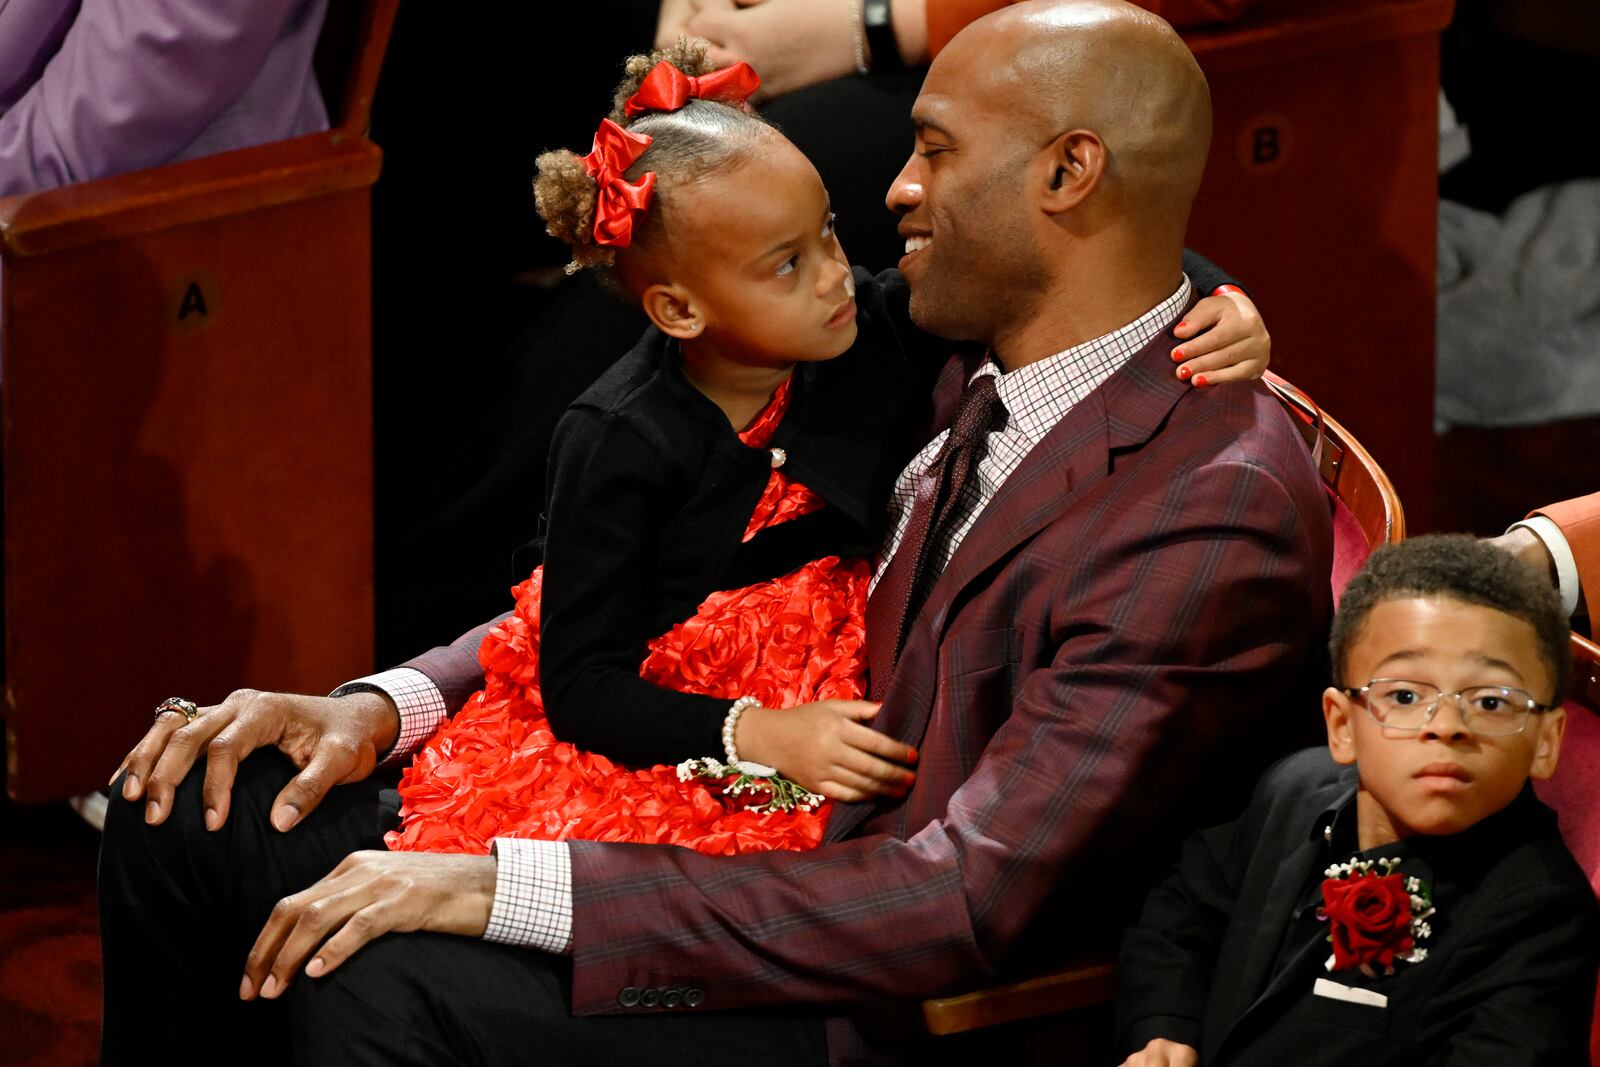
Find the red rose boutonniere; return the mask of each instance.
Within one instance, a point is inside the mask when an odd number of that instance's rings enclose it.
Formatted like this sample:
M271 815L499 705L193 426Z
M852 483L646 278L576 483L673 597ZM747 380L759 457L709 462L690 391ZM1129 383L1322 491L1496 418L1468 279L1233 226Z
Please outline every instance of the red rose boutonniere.
M1418 944L1432 934L1428 920L1435 913L1428 890L1419 879L1393 873L1401 860L1393 858L1374 861L1355 861L1328 867L1322 887L1324 903L1317 916L1329 922L1329 938L1333 951L1325 966L1330 972L1358 966L1366 976L1393 975L1395 962L1419 963L1427 957L1427 950Z

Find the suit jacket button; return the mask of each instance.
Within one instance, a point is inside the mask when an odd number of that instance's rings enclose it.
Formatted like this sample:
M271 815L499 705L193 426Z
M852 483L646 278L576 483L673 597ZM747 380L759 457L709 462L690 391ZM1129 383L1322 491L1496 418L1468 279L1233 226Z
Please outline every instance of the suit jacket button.
M675 1008L679 1006L682 1000L682 991L676 988L669 988L663 991L661 998L661 1005L665 1008Z
M691 988L684 991L683 996L683 1003L690 1008L695 1008L701 1005L705 999L705 995L703 991L697 988Z
M661 993L659 989L655 987L648 987L641 991L638 1002L641 1007L650 1008L656 1007L661 1002Z
M618 1000L619 1005L625 1008L632 1008L639 1004L641 998L640 989L630 986L622 989L619 995Z

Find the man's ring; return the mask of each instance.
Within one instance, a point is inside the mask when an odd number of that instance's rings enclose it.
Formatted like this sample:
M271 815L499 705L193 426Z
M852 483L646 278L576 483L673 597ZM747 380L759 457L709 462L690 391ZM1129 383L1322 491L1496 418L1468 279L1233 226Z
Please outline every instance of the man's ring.
M184 716L186 724L191 723L199 716L199 708L194 702L183 698L173 697L162 702L155 711L155 717L158 721L161 716L170 711L179 713Z

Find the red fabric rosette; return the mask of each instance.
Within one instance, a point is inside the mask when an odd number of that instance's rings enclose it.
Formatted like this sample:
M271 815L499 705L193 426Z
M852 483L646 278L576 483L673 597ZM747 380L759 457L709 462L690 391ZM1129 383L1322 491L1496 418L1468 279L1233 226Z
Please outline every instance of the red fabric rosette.
M401 777L402 825L384 838L392 850L486 853L496 836L674 844L711 854L808 849L820 844L829 804L813 812L758 813L745 809L741 798L724 798L716 783L680 782L674 766L629 768L556 739L548 726L537 681L541 568L513 590L517 608L488 634L479 649L486 685L424 745ZM859 699L865 691L864 611L869 575L867 562L829 557L809 563L784 578L710 595L694 615L650 643L640 676L665 687L732 699L748 693L768 706L783 707L826 698ZM760 529L815 511L823 504L815 494L774 470L750 523L747 538ZM777 427L788 398L787 384L741 438L752 447L763 447Z

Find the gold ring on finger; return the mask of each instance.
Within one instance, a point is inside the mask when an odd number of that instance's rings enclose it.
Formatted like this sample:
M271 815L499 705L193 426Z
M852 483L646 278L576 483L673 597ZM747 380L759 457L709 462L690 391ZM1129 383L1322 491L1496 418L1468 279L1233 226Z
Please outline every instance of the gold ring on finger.
M165 700L155 709L155 718L159 720L161 716L170 711L179 713L184 716L186 725L193 722L200 714L199 707L192 701L178 697L173 697Z

